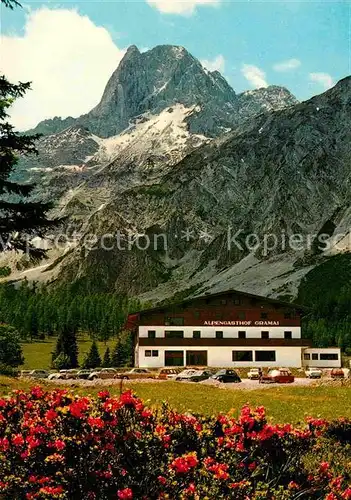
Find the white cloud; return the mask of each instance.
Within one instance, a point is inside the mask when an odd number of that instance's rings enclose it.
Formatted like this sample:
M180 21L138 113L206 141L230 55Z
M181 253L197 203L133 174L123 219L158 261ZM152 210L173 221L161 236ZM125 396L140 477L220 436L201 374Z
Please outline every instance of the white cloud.
M42 119L57 116L77 116L90 110L99 100L109 77L116 68L124 52L115 45L109 33L105 28L96 26L87 16L82 16L75 10L42 8L31 12L27 15L24 36L1 36L2 60L2 71L12 81L32 81L32 90L14 104L11 110L11 122L20 129L24 130L36 125Z
M221 0L147 0L147 3L153 7L157 8L161 12L167 14L174 14L189 15L193 14L197 6L203 6L201 5L210 6L215 6L220 4Z
M244 76L248 81L253 88L258 88L267 87L268 85L266 78L265 72L256 66L253 65L243 64L241 71Z
M315 82L319 84L326 90L332 87L334 84L333 78L327 73L321 72L318 72L314 73L309 73L309 80L313 82Z
M216 70L222 73L223 75L225 68L225 61L224 56L220 54L212 60L201 60L201 63L203 67L204 67L211 72Z
M278 72L283 72L290 71L296 69L301 65L301 61L295 58L293 58L288 60L277 63L273 65L273 69Z

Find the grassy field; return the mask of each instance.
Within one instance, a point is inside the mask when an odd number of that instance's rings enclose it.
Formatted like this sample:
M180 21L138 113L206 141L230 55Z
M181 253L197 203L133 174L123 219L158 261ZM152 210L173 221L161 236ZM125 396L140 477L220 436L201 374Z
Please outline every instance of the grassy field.
M174 382L158 383L147 382L143 383L129 382L124 385L125 389L130 387L142 398L149 401L149 405L158 405L167 400L171 407L176 408L181 411L187 410L208 415L215 414L219 412L227 412L233 408L236 412L246 403L255 406L266 406L268 417L277 422L289 422L293 423L302 422L307 415L318 416L330 419L340 417L351 417L351 386L342 386L338 387L324 386L298 387L271 387L267 389L245 390L212 387L200 384L183 384ZM56 339L22 344L25 359L25 363L22 369L49 369L51 364L51 354L55 347ZM11 390L17 388L27 389L38 382L29 383L24 381L0 377L0 394L5 394ZM90 349L91 341L87 339L79 339L79 363L83 361L86 352ZM95 394L102 388L97 385L96 387L83 387L73 386L72 390L80 394ZM115 341L111 340L106 345L102 342L97 343L102 357L107 346L113 348ZM119 385L109 387L112 394L118 394L120 390ZM294 375L303 376L300 372Z
M171 407L182 411L186 410L207 415L216 414L220 412L227 412L233 409L237 412L244 404L248 403L253 406L266 406L268 418L276 422L287 422L294 423L303 422L306 416L318 416L329 419L341 417L351 417L351 385L346 386L270 387L268 389L246 390L213 387L200 384L192 384L172 382L155 383L151 382L140 383L134 382L124 383L124 389L132 388L135 393L150 405L160 405L163 401L167 401ZM29 383L25 381L0 377L0 394L5 394L14 389L20 388L27 389L38 382ZM103 389L109 389L112 394L120 394L120 385L84 387L73 385L71 390L79 394L94 394ZM54 384L41 384L51 388Z
M55 350L56 338L43 341L30 342L26 343L22 343L22 347L25 360L25 364L19 368L24 369L50 369L51 365L51 353ZM78 343L79 353L79 363L81 364L86 354L89 350L92 344L91 340L85 339L79 339ZM101 358L102 358L107 347L109 347L111 352L115 344L116 340L109 340L106 344L103 342L98 342L98 346Z

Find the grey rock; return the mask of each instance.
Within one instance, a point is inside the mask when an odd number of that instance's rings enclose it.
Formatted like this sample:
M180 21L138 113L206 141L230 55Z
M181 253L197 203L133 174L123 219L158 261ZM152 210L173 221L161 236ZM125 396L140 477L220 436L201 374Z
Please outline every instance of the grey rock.
M238 126L258 113L295 104L297 101L288 90L274 86L237 95L218 71L210 72L204 69L199 61L184 48L179 46L161 45L143 53L139 52L136 46L130 46L118 67L109 79L99 104L88 113L76 119L74 123L87 127L95 134L101 137L108 137L116 135L129 126L135 117L146 112L158 113L162 110L176 103L180 103L189 106L196 104L201 107L201 112L189 120L190 131L197 134L203 134L209 137L221 135L224 131ZM58 132L67 126L67 119L71 123L71 117L61 121L57 118L40 123L32 132Z

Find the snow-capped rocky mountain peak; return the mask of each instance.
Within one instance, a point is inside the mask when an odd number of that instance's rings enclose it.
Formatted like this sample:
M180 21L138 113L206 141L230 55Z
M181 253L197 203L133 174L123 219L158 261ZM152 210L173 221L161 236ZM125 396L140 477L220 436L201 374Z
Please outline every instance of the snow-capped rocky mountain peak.
M237 127L257 113L273 109L279 109L297 102L290 92L280 87L270 87L237 95L222 75L218 71L208 72L200 62L183 47L170 45L160 45L142 53L134 44L126 52L119 65L108 81L99 104L89 112L76 119L68 118L64 120L57 118L40 123L34 132L52 133L57 132L74 123L86 127L99 137L110 137L120 133L129 126L135 117L148 112L157 114L166 108L178 103L188 107L197 104L201 106L201 112L189 119L189 128L191 132L209 137L219 136L226 130Z

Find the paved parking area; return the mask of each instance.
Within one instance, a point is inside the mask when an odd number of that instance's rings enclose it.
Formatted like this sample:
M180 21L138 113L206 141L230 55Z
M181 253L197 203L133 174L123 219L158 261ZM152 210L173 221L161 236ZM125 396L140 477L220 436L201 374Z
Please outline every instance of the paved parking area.
M205 385L209 385L224 389L245 390L269 389L275 387L283 387L306 386L312 385L318 383L314 380L303 378L295 378L295 382L291 384L261 384L256 380L242 379L242 382L238 383L221 383L217 381L209 379L198 383L183 381L176 382L178 384ZM107 386L117 386L122 383L120 379L107 379L101 380L97 379L92 381L70 379L68 380L57 380L47 381L57 385L86 387ZM137 383L149 384L150 383L157 383L166 384L171 382L170 380L148 379L135 379L131 381L123 381L123 385L124 387L130 384Z
M305 378L295 378L294 383L286 384L279 384L275 383L271 384L260 384L258 380L242 379L241 383L220 383L211 379L200 382L202 384L210 385L214 385L220 388L227 388L239 390L246 390L269 389L275 387L283 387L306 386L316 384L316 380Z

